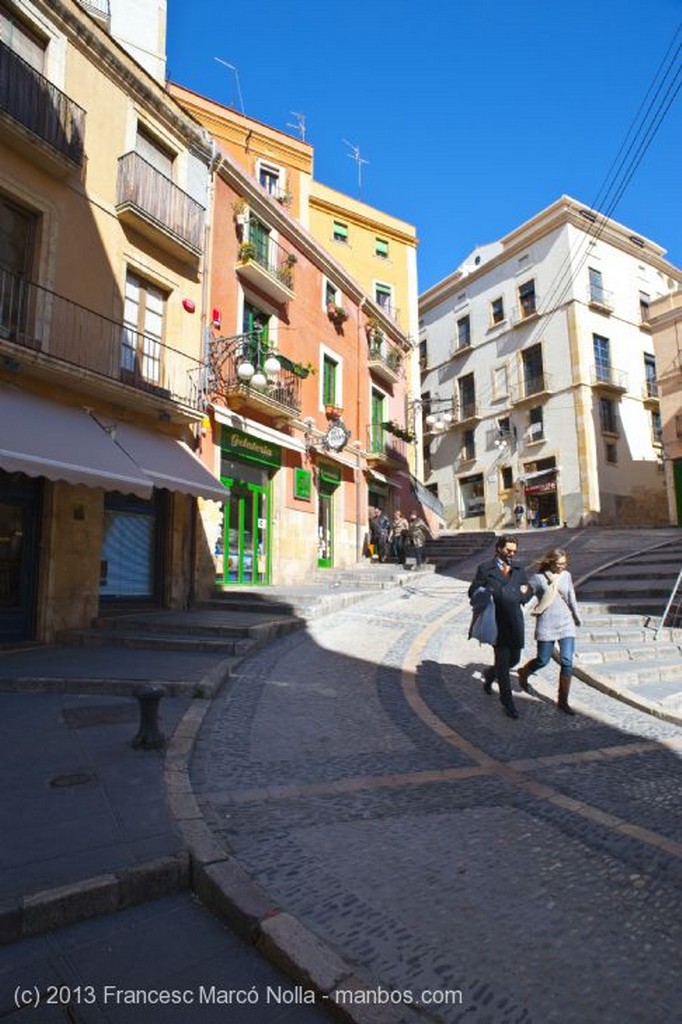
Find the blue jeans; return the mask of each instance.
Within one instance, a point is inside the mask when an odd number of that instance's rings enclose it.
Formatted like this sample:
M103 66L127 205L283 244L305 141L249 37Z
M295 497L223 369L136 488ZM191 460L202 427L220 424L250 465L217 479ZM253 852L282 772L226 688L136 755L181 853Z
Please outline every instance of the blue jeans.
M575 637L567 637L556 641L537 641L537 653L528 665L528 675L546 666L550 661L555 643L558 642L560 654L560 673L571 676L573 668L573 660L575 648Z

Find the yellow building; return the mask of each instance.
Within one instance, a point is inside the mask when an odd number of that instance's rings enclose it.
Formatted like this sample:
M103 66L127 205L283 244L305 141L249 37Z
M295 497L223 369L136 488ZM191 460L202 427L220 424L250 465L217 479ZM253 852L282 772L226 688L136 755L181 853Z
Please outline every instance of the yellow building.
M0 642L53 639L60 630L88 625L105 603L131 602L173 607L186 606L198 584L194 570L203 540L197 527L196 497L220 500L226 492L192 452L202 419L203 361L202 341L203 269L212 146L209 137L109 35L104 25L71 0L0 3L0 162Z

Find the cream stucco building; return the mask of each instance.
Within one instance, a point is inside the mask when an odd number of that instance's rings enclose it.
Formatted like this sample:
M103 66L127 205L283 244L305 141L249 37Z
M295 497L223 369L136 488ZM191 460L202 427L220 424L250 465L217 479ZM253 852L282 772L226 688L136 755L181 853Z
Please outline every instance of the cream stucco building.
M663 470L661 424L655 352L649 320L651 303L681 287L682 273L665 259L665 249L628 228L600 215L566 195L499 241L474 250L463 265L420 297L420 340L424 409L427 414L427 480L443 502L449 528L504 528L515 524L515 509L523 507L523 524L652 524L670 521Z
M649 313L649 322L653 335L657 369L656 392L660 402L664 468L669 510L670 522L682 525L682 291L676 291L652 303Z

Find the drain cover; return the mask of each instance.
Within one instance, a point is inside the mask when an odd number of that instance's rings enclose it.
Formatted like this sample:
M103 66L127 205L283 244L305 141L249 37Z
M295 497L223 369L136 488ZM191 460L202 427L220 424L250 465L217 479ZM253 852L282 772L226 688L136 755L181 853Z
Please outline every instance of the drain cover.
M89 772L78 772L76 773L66 774L55 777L49 780L49 786L56 788L69 787L73 786L84 785L96 781L94 773Z

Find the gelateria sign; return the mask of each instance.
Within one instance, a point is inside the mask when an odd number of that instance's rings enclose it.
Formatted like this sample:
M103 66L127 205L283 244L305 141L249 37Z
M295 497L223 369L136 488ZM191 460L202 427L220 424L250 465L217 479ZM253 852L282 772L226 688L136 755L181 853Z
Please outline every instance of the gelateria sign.
M223 427L221 434L221 451L237 458L271 466L279 467L282 463L282 451L281 447L261 438L253 436L232 428Z

